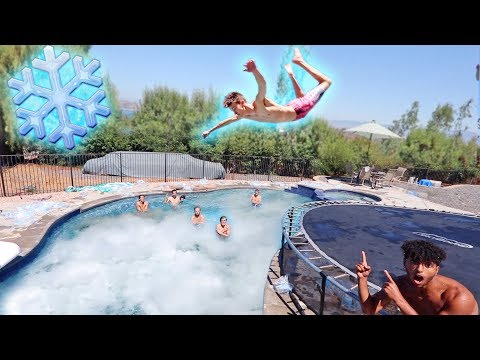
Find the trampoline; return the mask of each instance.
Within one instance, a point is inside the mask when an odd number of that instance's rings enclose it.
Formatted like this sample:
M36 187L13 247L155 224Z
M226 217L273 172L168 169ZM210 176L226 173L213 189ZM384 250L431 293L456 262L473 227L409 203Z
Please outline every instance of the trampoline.
M342 289L357 294L356 285L355 264L361 260L361 250L367 253L367 260L372 269L369 279L374 288L378 290L386 280L383 270L387 269L391 274L397 276L405 273L401 246L405 240L427 240L444 249L448 255L440 266L440 274L456 279L470 289L476 298L480 300L480 284L477 273L480 266L480 217L428 210L405 208L368 203L354 204L343 202L316 202L300 208L298 220L294 219L295 208L291 209L289 216L283 217L291 224L298 222L297 228L293 227L293 231L300 230L296 237L293 232L285 232L286 227L284 222L284 232L289 238L288 244L284 243L285 249L282 264L284 271L294 275L292 280L303 278L303 285L296 287L300 297L305 299L308 305L318 308L319 295L313 295L317 291L318 277L314 270L320 272L330 271L328 263L337 270L336 276L329 275L331 279L344 277ZM305 285L305 278L309 278L313 285L309 290ZM294 261L293 257L300 258L304 261Z

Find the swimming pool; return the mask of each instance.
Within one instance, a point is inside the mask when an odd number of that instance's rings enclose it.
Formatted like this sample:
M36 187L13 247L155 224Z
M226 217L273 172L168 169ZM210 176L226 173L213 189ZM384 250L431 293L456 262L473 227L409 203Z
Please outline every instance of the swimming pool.
M298 186L285 191L309 197L314 201L346 201L350 200L357 201L378 202L382 200L379 196L374 195L362 192L338 189L330 189L328 190L318 189L314 187L299 185Z
M316 200L341 201L352 200L372 202L377 202L381 201L381 198L377 196L365 193L346 190L315 190Z
M306 197L281 191L261 189L263 204L260 208L251 207L249 200L254 189L233 189L199 193L189 193L184 203L176 210L163 203L165 195L145 196L150 205L149 213L136 214L134 205L136 198L124 199L89 210L71 218L55 228L45 240L44 247L32 261L0 283L0 314L261 314L263 310L263 293L271 257L281 245L281 218L286 209L312 200ZM232 235L224 240L217 239L214 229L221 215L226 215L232 228ZM190 219L195 205L201 206L207 222L199 227L192 226Z

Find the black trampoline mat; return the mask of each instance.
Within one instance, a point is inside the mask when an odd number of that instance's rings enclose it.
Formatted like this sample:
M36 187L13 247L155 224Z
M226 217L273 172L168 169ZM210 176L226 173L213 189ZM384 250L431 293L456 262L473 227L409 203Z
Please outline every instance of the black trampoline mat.
M381 206L355 205L331 205L316 208L306 213L303 219L303 226L307 234L325 254L355 273L355 264L361 261L361 250L366 252L368 264L373 268L368 281L381 287L386 280L383 270L388 270L391 274L396 276L404 274L402 245L405 240L426 240L446 250L447 258L441 263L439 274L454 278L470 289L478 301L480 300L480 278L478 274L480 267L480 218L438 212Z

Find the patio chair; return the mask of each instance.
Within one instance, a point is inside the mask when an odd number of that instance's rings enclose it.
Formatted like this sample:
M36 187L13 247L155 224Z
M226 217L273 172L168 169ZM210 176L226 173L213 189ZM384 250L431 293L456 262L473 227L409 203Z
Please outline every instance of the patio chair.
M403 177L405 173L407 170L407 168L402 167L398 167L392 179L390 180L389 185L395 180L400 181Z
M365 180L369 180L371 183L371 167L369 166L365 166L361 168L361 169L357 179L357 186L361 181L361 185L364 185Z
M358 173L358 172L353 169L353 165L351 163L346 165L346 175L351 178L350 184L351 182L351 185L356 177L357 179Z
M374 183L372 187L376 188L378 186L382 187L385 186L385 182L386 184L387 182L388 186L392 186L390 184L395 175L397 171L397 169L389 169L385 174L377 176L374 177Z

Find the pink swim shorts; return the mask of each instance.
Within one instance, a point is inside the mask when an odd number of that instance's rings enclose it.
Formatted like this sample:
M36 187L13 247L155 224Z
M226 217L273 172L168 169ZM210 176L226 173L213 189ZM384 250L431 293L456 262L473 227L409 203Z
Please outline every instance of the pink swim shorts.
M304 118L313 108L324 94L325 90L320 84L308 92L301 98L296 98L285 105L290 106L294 108L297 115L296 120Z

